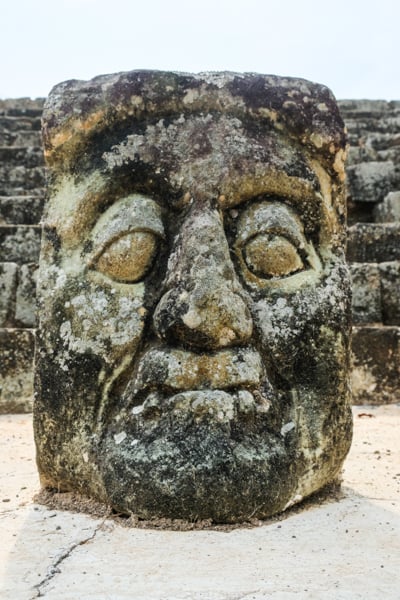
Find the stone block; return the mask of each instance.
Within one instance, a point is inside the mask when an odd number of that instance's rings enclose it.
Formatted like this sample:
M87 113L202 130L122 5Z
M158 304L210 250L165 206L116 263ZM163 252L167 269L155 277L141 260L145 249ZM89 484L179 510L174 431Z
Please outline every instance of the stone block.
M351 117L358 120L357 122L362 120L362 119L374 117L379 119L390 110L390 104L384 100L363 100L344 99L337 102L342 115L347 123L347 119Z
M12 132L16 133L24 131L33 131L40 132L41 128L41 120L40 116L38 117L30 118L25 116L23 117L0 116L0 134Z
M19 147L41 148L41 136L40 131L32 130L26 130L11 132L5 132L0 130L0 147L5 145Z
M0 329L0 413L17 412L28 412L32 410L33 382L34 331L26 329Z
M44 167L40 166L28 168L23 164L16 165L0 165L0 195L6 196L9 195L27 195L31 194L31 191L37 188L44 188L45 182L45 172Z
M396 325L400 326L400 262L398 261L381 263L379 266L381 285L382 313L383 323L387 325Z
M4 196L0 197L0 225L16 224L27 225L34 225L39 223L41 218L44 202L44 197L39 197L26 195L24 196Z
M352 351L352 368L351 377L353 404L370 404L374 405L400 402L399 378L400 374L400 327L368 327L364 326L353 328Z
M3 328L9 326L13 322L15 310L15 300L17 281L18 265L14 263L0 263L0 327Z
M15 117L40 117L43 109L44 99L40 98L33 99L29 98L13 98L9 99L0 100L0 114Z
M345 224L344 165L346 134L334 99L326 87L301 80L254 74L214 73L195 75L139 71L98 77L89 82L71 81L54 88L44 110L43 127L50 182L41 258L40 315L36 360L35 437L42 485L78 491L141 518L163 517L234 522L274 515L338 478L351 441L351 417L348 379L350 304L350 281L344 261Z
M0 148L0 164L9 166L13 165L17 166L22 165L27 169L43 165L43 152L41 147L31 147L23 146L25 147L4 146Z
M349 227L348 232L347 257L349 262L370 263L383 262L395 260L400 260L400 224L391 223L389 224L359 223Z
M16 293L15 308L15 323L20 327L34 328L36 324L36 288L37 270L38 266L37 263L31 263L20 266L18 280L18 284Z
M374 213L375 221L380 223L393 222L400 222L400 191L392 191L386 196L382 202L375 206Z
M353 286L352 309L353 323L357 324L366 323L376 323L382 321L380 275L378 265L375 264L354 263L350 265Z
M0 262L15 262L19 264L30 263L38 259L40 247L40 227L34 226L13 226L0 226Z
M387 194L392 188L393 183L396 174L394 165L392 161L380 162L372 161L350 166L346 170L348 182L348 192L351 198L355 202L370 202L374 203L382 201Z

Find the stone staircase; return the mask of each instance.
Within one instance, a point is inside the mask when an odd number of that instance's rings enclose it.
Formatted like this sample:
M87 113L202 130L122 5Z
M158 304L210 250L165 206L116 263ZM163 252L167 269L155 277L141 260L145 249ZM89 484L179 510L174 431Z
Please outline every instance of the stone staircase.
M40 120L44 100L19 99L0 101L0 412L21 412L30 410L33 390L32 383L32 364L34 351L35 305L35 280L40 242L40 229L39 225L44 199L44 171L40 129Z
M349 192L348 205L349 234L348 241L348 256L354 284L353 301L353 368L352 372L353 400L355 404L377 404L400 401L400 126L400 102L346 100L338 102L348 129L350 146L347 171ZM44 202L44 171L39 124L44 100L19 99L0 101L0 412L20 412L30 410L32 394L32 364L34 348L35 313L35 278L40 240L39 222Z
M353 281L353 368L352 373L353 403L379 404L400 401L400 102L368 101L340 101L339 105L348 129L350 147L347 170L348 186L348 221L349 225L348 254Z

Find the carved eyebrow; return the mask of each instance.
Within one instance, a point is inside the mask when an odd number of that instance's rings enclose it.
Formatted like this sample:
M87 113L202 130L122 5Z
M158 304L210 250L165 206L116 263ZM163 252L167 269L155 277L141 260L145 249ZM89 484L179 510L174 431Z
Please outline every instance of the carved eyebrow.
M236 177L232 177L229 183L229 189L221 190L218 200L219 204L222 209L229 209L262 196L274 196L284 199L294 205L306 205L312 203L316 203L319 205L323 202L323 198L320 187L320 183L316 173L313 171L314 176L311 180L288 175L285 171L276 171L267 166L252 177L243 177L239 175Z

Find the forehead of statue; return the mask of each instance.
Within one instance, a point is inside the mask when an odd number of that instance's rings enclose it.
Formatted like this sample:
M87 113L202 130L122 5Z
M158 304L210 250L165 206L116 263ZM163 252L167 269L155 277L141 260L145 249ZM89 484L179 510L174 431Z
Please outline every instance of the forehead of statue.
M189 194L194 200L223 198L222 207L231 207L263 194L270 194L294 200L310 199L320 192L320 181L306 150L286 135L275 131L255 121L250 126L235 117L220 113L217 114L180 116L166 119L162 118L139 127L135 123L106 148L101 144L92 148L94 157L88 165L81 163L82 168L91 172L94 167L105 176L108 185L122 191L148 193L163 203L174 204Z

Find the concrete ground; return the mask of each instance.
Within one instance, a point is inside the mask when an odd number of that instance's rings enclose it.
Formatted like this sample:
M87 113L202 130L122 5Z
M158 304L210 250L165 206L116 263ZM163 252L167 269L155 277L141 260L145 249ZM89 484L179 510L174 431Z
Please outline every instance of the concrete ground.
M31 416L12 415L0 417L0 599L5 600L31 600L41 597L52 600L309 600L398 600L400 596L400 406L378 407L359 407L354 409L355 423L354 444L345 465L342 499L310 503L302 510L294 510L283 519L266 522L255 527L220 531L211 530L179 531L127 528L112 519L96 518L83 514L49 509L34 503L32 499L38 488L31 428Z

